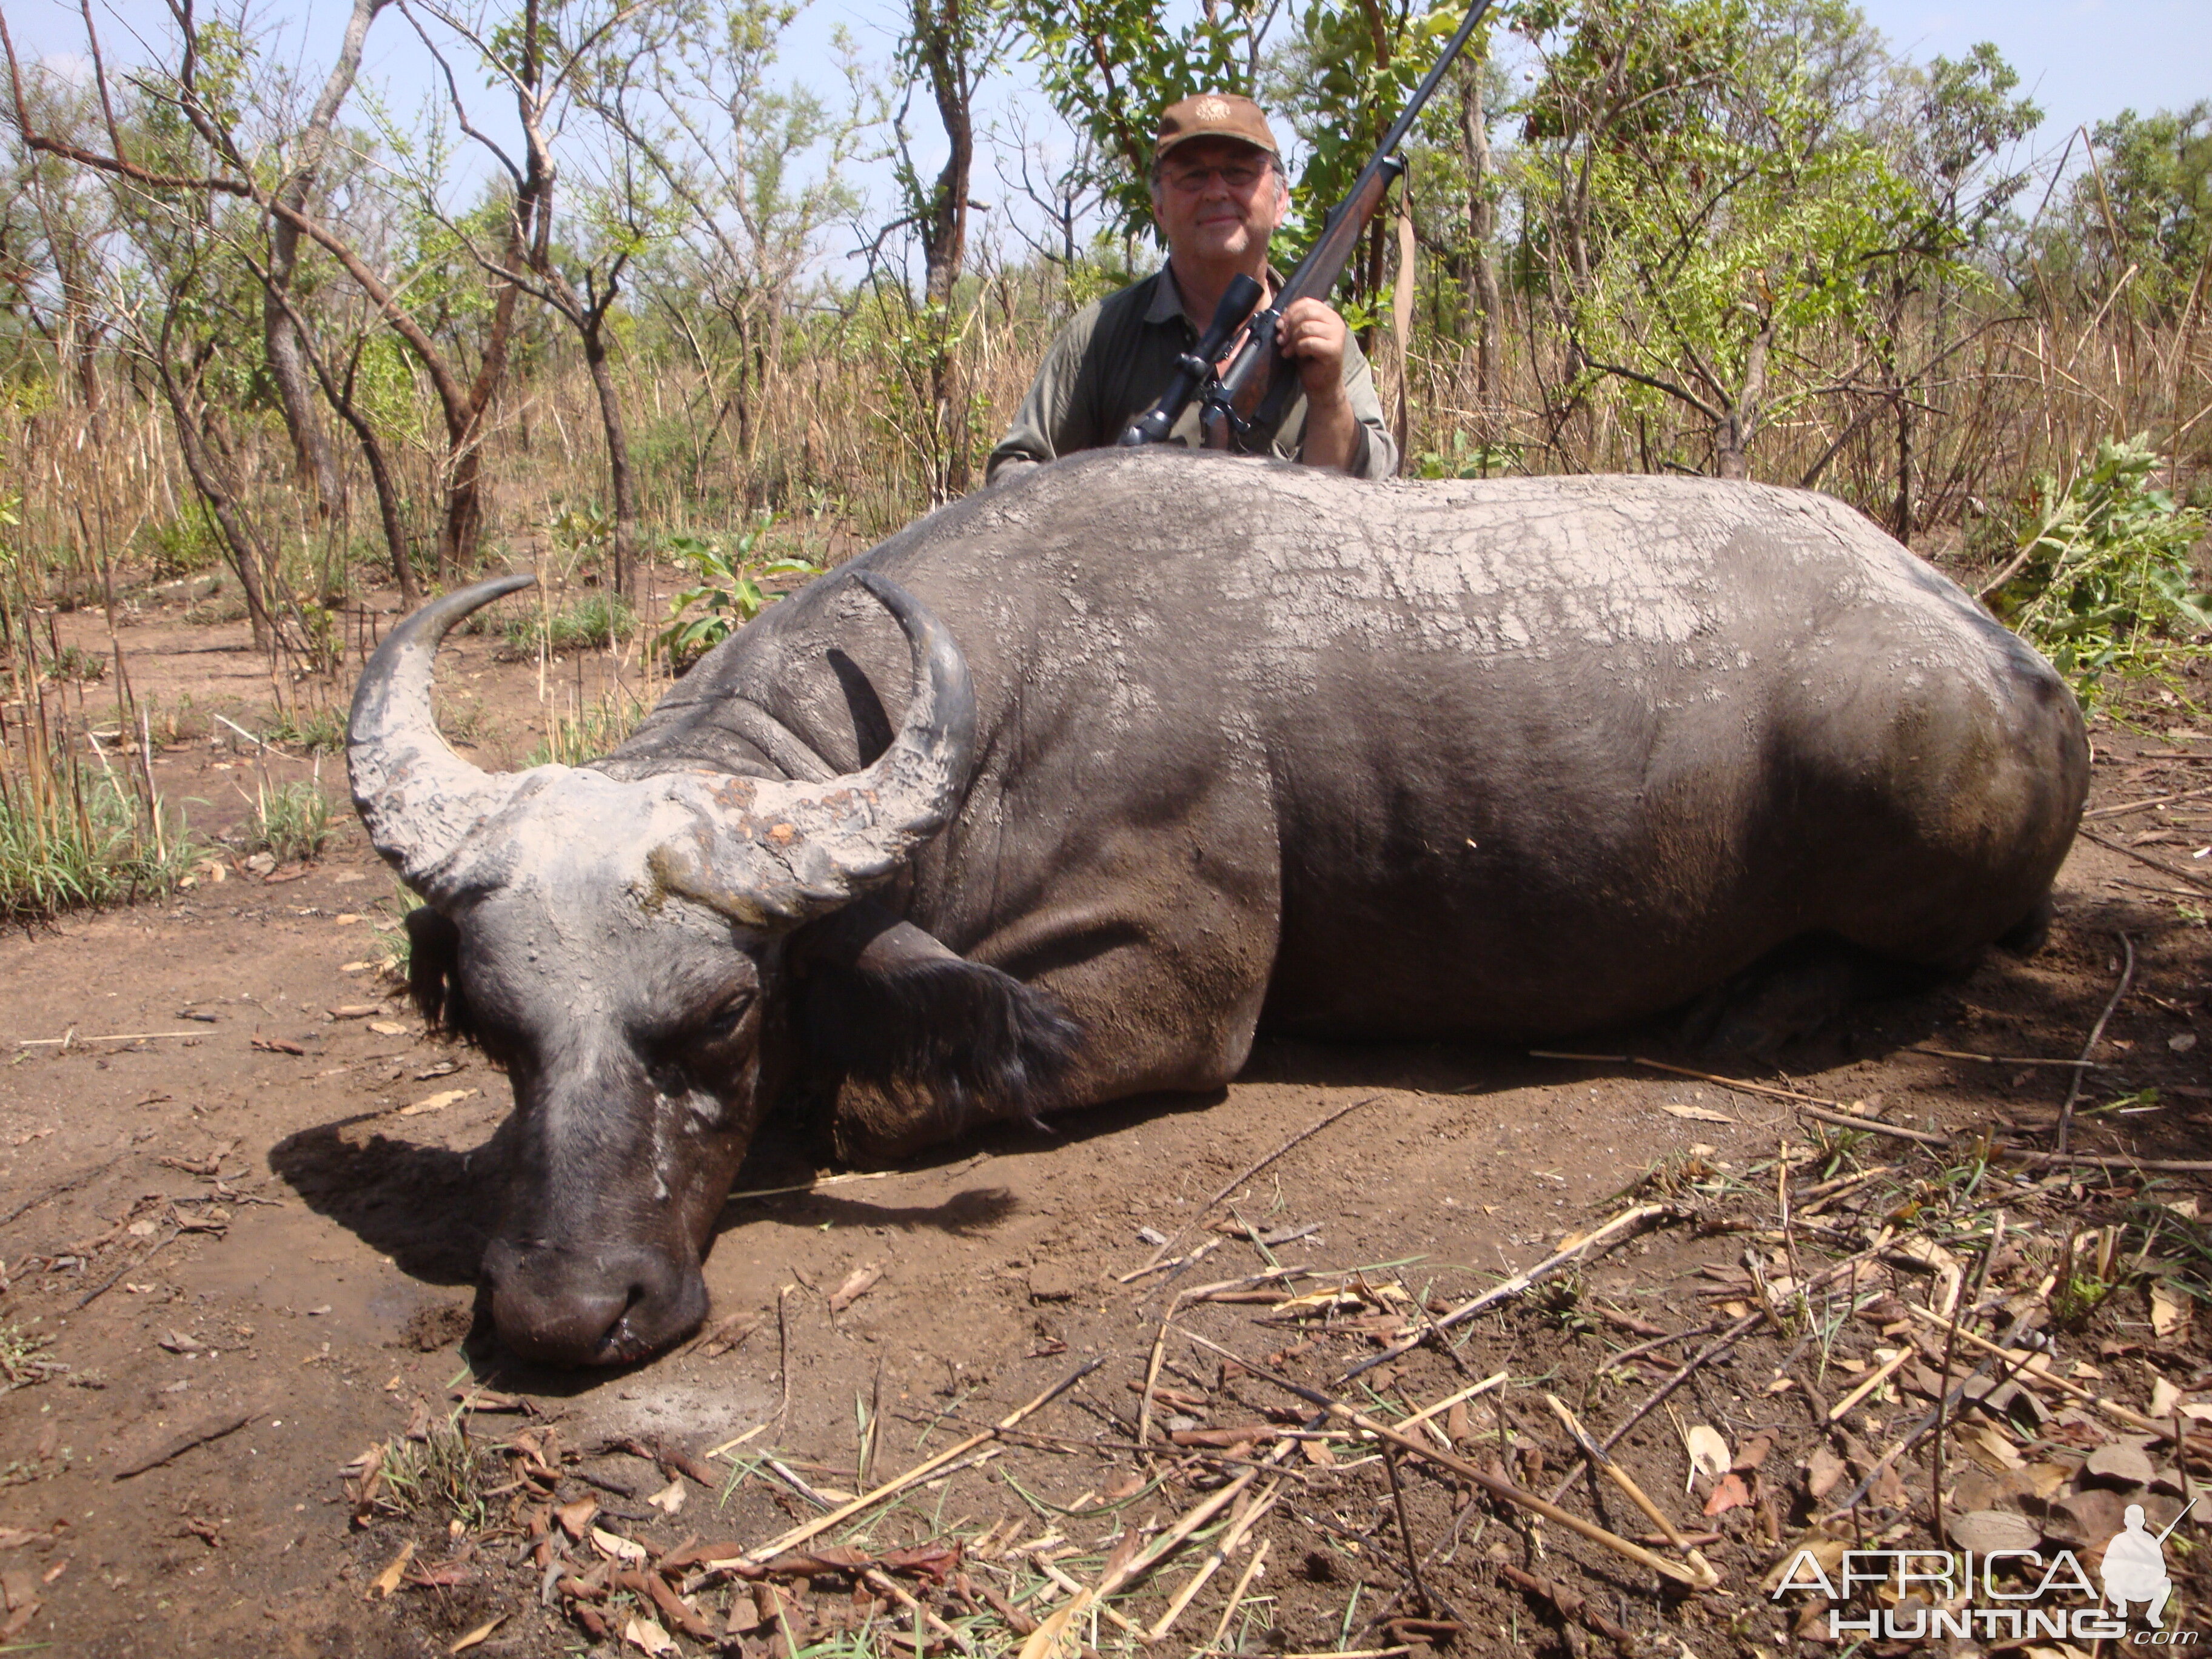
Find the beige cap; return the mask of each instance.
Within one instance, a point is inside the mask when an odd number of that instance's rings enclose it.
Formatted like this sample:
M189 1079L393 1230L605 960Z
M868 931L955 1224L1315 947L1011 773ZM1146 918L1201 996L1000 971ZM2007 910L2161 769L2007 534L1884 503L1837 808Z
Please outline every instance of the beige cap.
M1244 143L1279 156L1280 152L1261 106L1246 96L1224 93L1201 93L1178 101L1163 111L1158 127L1155 162L1184 143L1204 137L1226 138Z

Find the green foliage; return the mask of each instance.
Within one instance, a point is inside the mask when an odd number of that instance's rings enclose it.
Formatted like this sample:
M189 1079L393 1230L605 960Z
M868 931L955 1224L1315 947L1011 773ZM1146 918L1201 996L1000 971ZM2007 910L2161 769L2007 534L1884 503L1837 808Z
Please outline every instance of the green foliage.
M601 589L586 593L567 606L550 611L534 611L507 617L501 625L505 652L512 658L533 657L542 650L552 653L605 648L630 637L636 625L633 609L619 593Z
M1449 452L1425 451L1413 458L1413 475L1424 479L1466 479L1484 478L1509 473L1521 464L1523 452L1519 447L1504 443L1487 443L1473 441L1465 431L1453 431Z
M227 554L217 529L205 509L196 502L179 514L149 525L141 536L141 549L157 580L185 577L222 566Z
M74 908L106 905L167 894L185 873L195 854L180 820L156 828L143 804L111 775L84 776L73 766L43 780L0 772L0 922L19 924L46 919Z
M1064 118L1091 139L1098 163L1095 179L1113 232L1140 233L1152 228L1148 175L1158 114L1166 106L1205 89L1252 94L1259 52L1273 9L1246 0L1207 8L1181 27L1170 22L1165 0L1012 0L1010 9L1046 94Z
M672 537L665 550L691 571L698 584L676 595L671 603L671 623L655 638L654 647L673 663L685 663L719 643L735 629L750 621L777 597L759 586L763 578L793 575L810 577L822 574L820 568L799 558L781 557L754 562L754 556L774 520L765 514L725 548L719 541L685 536ZM696 609L701 613L685 620L685 613Z
M1869 326L1873 294L1912 243L1926 201L1865 126L1845 118L1862 95L1864 20L1838 0L1589 0L1544 51L1544 73L1528 100L1522 280L1547 289L1583 360L1583 393L1603 386L1633 413L1678 404L1710 425L1714 469L1740 477L1757 434L1811 394L1825 377L1807 373L1799 343L1829 325ZM1946 266L1954 282L1969 283L1971 271Z
M334 829L330 803L317 781L301 781L272 786L264 781L258 785L250 832L252 848L270 853L280 863L302 861L318 856Z
M2202 100L2185 110L2141 116L2130 109L2094 128L2093 139L2098 166L2075 178L2071 207L2072 234L2090 258L2084 271L2100 300L2131 266L2137 271L2131 286L2139 300L2161 308L2179 310L2201 278L2212 235L2212 100Z
M301 749L310 754L337 753L343 750L347 738L346 714L334 708L325 706L310 708L295 708L282 713L264 734L270 742Z
M58 683L75 682L81 684L96 682L104 678L108 666L108 659L103 654L70 644L47 659L44 671L47 679Z
M1299 19L1300 31L1270 66L1264 93L1269 106L1289 121L1306 149L1296 193L1297 217L1283 234L1281 254L1292 258L1319 234L1326 214L1349 192L1357 177L1466 13L1463 0L1443 0L1425 9L1414 5L1377 8L1329 0L1312 0ZM1378 315L1387 308L1387 296L1370 296ZM1485 44L1478 39L1468 49L1480 58Z
M2161 462L2144 434L2130 441L2101 440L2090 465L2064 486L2047 475L2039 482L2039 503L2021 549L2027 561L1996 596L2000 611L2021 635L2049 657L2087 702L2110 678L2157 673L2212 627L2212 598L2193 590L2189 551L2206 529L2206 515L2151 482Z
M643 715L644 708L637 700L617 689L591 705L565 714L556 714L546 740L537 746L524 763L526 767L553 763L574 767L605 755L627 738Z
M466 1418L458 1412L451 1417L433 1417L419 1442L400 1436L384 1443L380 1465L381 1480L378 1507L459 1522L465 1529L477 1530L489 1523L491 1496L506 1466L495 1452L474 1443L466 1433Z

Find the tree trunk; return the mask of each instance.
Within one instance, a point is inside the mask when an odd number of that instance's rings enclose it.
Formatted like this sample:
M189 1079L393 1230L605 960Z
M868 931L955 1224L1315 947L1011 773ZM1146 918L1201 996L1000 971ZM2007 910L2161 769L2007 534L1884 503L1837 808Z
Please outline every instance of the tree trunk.
M973 77L962 9L966 0L915 0L913 17L914 38L947 140L948 155L921 215L926 298L933 304L950 304L963 267L969 215L969 183L974 155L972 108Z
M1461 133L1468 177L1468 240L1467 302L1477 330L1477 392L1482 409L1480 437L1486 442L1491 434L1491 408L1498 396L1498 351L1500 290L1491 248L1495 232L1496 207L1490 192L1492 160L1481 97L1482 70L1487 52L1462 66Z
M237 512L234 499L217 475L189 401L164 356L155 363L162 389L172 412L180 454L197 492L208 507L230 553L233 568L240 580L256 648L271 650L276 635L264 601L262 579L263 552L247 522Z
M319 515L326 517L343 508L343 483L314 405L296 314L285 302L297 267L301 233L296 223L279 216L271 221L270 259L264 283L263 318L264 356L292 444L298 477L314 489ZM340 51L300 137L296 166L277 189L277 198L295 213L303 212L328 145L330 131L357 75L368 29L387 0L355 0Z
M617 389L608 363L604 328L605 307L613 298L611 282L605 301L586 314L586 325L580 331L587 365L598 398L606 445L614 510L612 547L612 583L617 592L629 599L636 581L637 509L634 479Z

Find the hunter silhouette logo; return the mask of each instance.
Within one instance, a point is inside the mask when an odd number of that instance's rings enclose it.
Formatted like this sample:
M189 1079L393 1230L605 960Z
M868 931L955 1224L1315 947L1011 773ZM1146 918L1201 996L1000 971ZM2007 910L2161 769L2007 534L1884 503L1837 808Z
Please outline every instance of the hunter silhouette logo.
M2179 1522L2180 1516L2154 1539L2144 1528L2145 1511L2140 1504L2129 1504L2124 1513L2124 1529L2106 1545L2101 1569L2106 1596L2118 1619L2125 1620L2130 1603L2146 1603L2146 1621L2155 1628L2172 1589L2172 1579L2166 1573L2162 1544Z
M2175 1588L2166 1567L2163 1545L2195 1504L2194 1498L2169 1526L2155 1535L2147 1531L2143 1506L2131 1504L2124 1510L2124 1528L2106 1543L2101 1561L2102 1595L2072 1549L2061 1549L2048 1560L2040 1550L2014 1547L1957 1553L1941 1550L1845 1550L1832 1554L1801 1547L1773 1583L1771 1600L1794 1591L1815 1590L1827 1600L1827 1634L1832 1641L1850 1635L1894 1641L2073 1639L2116 1639L2139 1646L2195 1645L2198 1632L2164 1629L2161 1622ZM2140 1612L2144 1627L2130 1631L2130 1609Z

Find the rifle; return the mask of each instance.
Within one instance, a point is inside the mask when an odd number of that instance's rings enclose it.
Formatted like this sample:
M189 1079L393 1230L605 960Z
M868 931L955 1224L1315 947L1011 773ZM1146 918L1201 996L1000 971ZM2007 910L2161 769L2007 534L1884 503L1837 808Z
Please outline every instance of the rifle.
M1280 423L1297 387L1297 375L1285 373L1276 339L1283 310L1301 297L1329 298L1371 219L1407 166L1398 149L1427 101L1494 2L1474 0L1465 17L1342 201L1328 214L1319 237L1269 306L1250 318L1243 342L1225 373L1216 377L1213 366L1259 295L1259 284L1241 275L1233 282L1198 346L1178 360L1176 377L1160 400L1122 434L1121 445L1133 447L1164 440L1194 395L1200 397L1204 447L1246 453L1266 443Z

